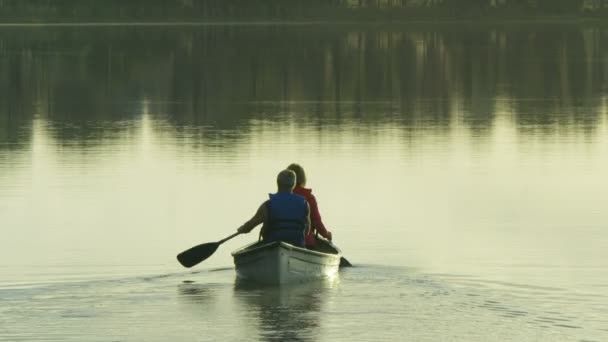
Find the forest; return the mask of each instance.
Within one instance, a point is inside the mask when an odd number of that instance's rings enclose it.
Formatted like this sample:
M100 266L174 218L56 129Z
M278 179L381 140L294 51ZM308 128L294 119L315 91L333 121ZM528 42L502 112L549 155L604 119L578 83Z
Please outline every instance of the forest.
M95 21L214 21L237 20L305 20L310 21L363 19L388 21L482 19L528 19L549 18L554 19L601 18L608 15L608 0L262 0L258 1L246 0L66 0L59 1L48 0L0 0L0 21L5 23L24 22L72 22Z

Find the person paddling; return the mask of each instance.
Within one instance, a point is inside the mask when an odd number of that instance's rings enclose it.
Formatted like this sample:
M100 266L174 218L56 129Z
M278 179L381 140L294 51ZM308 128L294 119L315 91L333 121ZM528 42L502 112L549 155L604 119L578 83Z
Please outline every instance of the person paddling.
M308 203L304 197L293 193L293 190L296 184L296 173L291 170L283 170L278 174L277 179L278 192L274 194L269 194L270 199L262 203L253 217L236 230L240 233L249 233L257 226L263 223L262 231L261 235L263 240L268 242L281 241L300 247L305 247L305 236L309 235L310 225L310 208Z
M307 248L312 249L316 246L316 240L315 235L318 233L325 238L331 241L332 239L332 233L328 230L326 228L321 218L315 196L312 193L312 189L308 188L305 188L306 184L306 175L303 167L296 163L292 163L286 168L296 173L296 185L293 191L293 193L300 195L306 198L306 200L310 208L310 215L312 226L305 238L305 243Z

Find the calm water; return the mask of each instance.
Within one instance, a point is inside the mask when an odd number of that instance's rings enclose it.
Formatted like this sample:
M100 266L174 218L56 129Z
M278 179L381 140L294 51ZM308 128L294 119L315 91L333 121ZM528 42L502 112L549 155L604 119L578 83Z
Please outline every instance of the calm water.
M213 341L335 341L340 340L485 341L608 341L608 31L602 28L570 26L488 27L258 26L45 27L0 27L0 337L0 341ZM336 281L281 288L258 288L236 283L230 252L256 238L255 234L238 237L221 246L214 256L192 270L182 269L174 255L190 246L227 237L250 216L273 188L276 173L294 160L305 166L328 228L354 268L344 270Z

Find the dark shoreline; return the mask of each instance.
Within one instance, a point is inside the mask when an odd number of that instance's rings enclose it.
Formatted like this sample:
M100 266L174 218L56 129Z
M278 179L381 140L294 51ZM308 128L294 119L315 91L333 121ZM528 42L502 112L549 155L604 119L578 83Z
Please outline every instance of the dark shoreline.
M372 23L376 22L391 23L427 23L526 22L608 22L608 3L585 0L437 0L432 1L410 0L212 0L66 0L59 1L38 0L1 0L0 5L0 23L26 23L139 22L190 22L194 23L225 22L267 22L271 21L300 22L345 22Z
M464 0L451 0L451 5L439 5L428 7L410 7L401 5L409 0L394 0L394 5L379 6L379 0L358 0L366 7L352 7L353 0L262 0L254 4L241 0L207 0L191 3L189 7L175 5L162 5L160 0L132 0L127 4L109 4L117 1L110 0L104 5L91 0L68 0L62 5L43 5L42 0L22 0L24 5L0 5L0 25L30 24L125 23L155 23L195 25L226 23L301 23L370 24L379 23L402 24L478 24L498 23L502 24L583 23L608 23L608 6L591 10L565 10L557 8L533 8L472 6ZM69 7L66 2L75 2Z
M400 26L417 25L467 25L500 26L523 25L529 26L538 25L575 25L590 24L603 26L608 25L608 21L602 18L587 17L577 18L555 17L545 17L543 18L507 18L449 19L428 19L380 20L376 19L360 20L347 20L343 19L337 20L276 20L272 19L248 20L182 20L178 19L172 20L130 20L126 19L116 20L68 20L42 21L34 20L12 21L0 21L0 27L36 27L49 26L53 27L70 26L270 26L274 25L281 26L333 25L338 26L365 25L373 26L378 25Z

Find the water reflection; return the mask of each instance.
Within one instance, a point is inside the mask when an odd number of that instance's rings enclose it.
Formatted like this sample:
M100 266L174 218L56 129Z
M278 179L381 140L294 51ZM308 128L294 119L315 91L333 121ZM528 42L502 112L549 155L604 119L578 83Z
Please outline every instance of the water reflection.
M185 131L204 142L238 143L258 120L289 120L321 129L346 124L372 127L380 121L404 128L427 127L442 132L458 125L466 126L474 137L490 135L497 119L502 116L513 122L521 134L542 132L552 135L565 130L573 134L593 135L606 110L605 93L608 86L608 36L604 29L589 27L508 28L487 30L459 27L418 29L408 28L276 27L201 27L21 28L3 28L0 34L0 149L24 148L32 139L32 120L38 116L46 119L55 138L61 142L99 143L107 141L98 123L131 121L139 118L144 111L164 117L167 128ZM126 129L121 124L105 126L113 132Z
M495 321L488 312L504 306L514 315L537 308L553 315L535 315L542 319L578 316L585 324L566 324L581 327L579 339L596 340L606 320L602 302L606 278L606 231L608 119L607 106L608 55L605 29L589 27L476 28L279 27L150 28L0 28L0 213L3 235L0 258L9 263L0 277L14 284L51 283L94 276L131 275L158 269L158 275L176 272L174 254L186 246L228 235L275 186L273 175L290 162L299 161L310 171L310 181L347 257L364 264L401 265L444 274L467 274L496 283L561 288L572 293L587 293L597 301L576 301L556 293L555 300L529 295L513 305L513 288L496 288L499 305L484 306L479 315L467 297L462 312L443 297L429 306L428 296L417 302L403 282L355 283L354 297L334 296L332 287L283 289L233 289L232 281L204 274L204 284L169 285L170 291L177 292L177 308L143 296L137 305L149 304L148 318L129 316L150 323L136 336L192 340L204 335L244 341L254 333L267 340L339 340L341 327L364 337L390 339L403 330L402 316L411 314L411 336L451 336L463 340L485 340L471 336L471 321L479 335L503 326L502 335L518 341L529 335L522 322ZM233 264L229 253L245 240L228 242L204 267L219 267ZM99 325L122 333L132 321L109 313L109 323ZM132 312L132 297L115 305L116 312ZM186 318L169 334L165 323L177 317ZM393 294L402 296L418 310L405 310ZM63 333L65 319L47 321ZM471 291L481 305L488 299L477 291ZM359 323L371 321L385 323L370 328ZM335 314L334 306L357 317ZM454 313L466 312L464 319L454 320ZM9 320L17 322L23 316L16 312Z
M316 341L323 324L323 308L325 303L330 300L330 293L337 285L336 280L332 281L325 281L297 284L291 286L271 287L247 284L237 281L234 288L236 300L247 314L255 323L261 340L268 341Z

